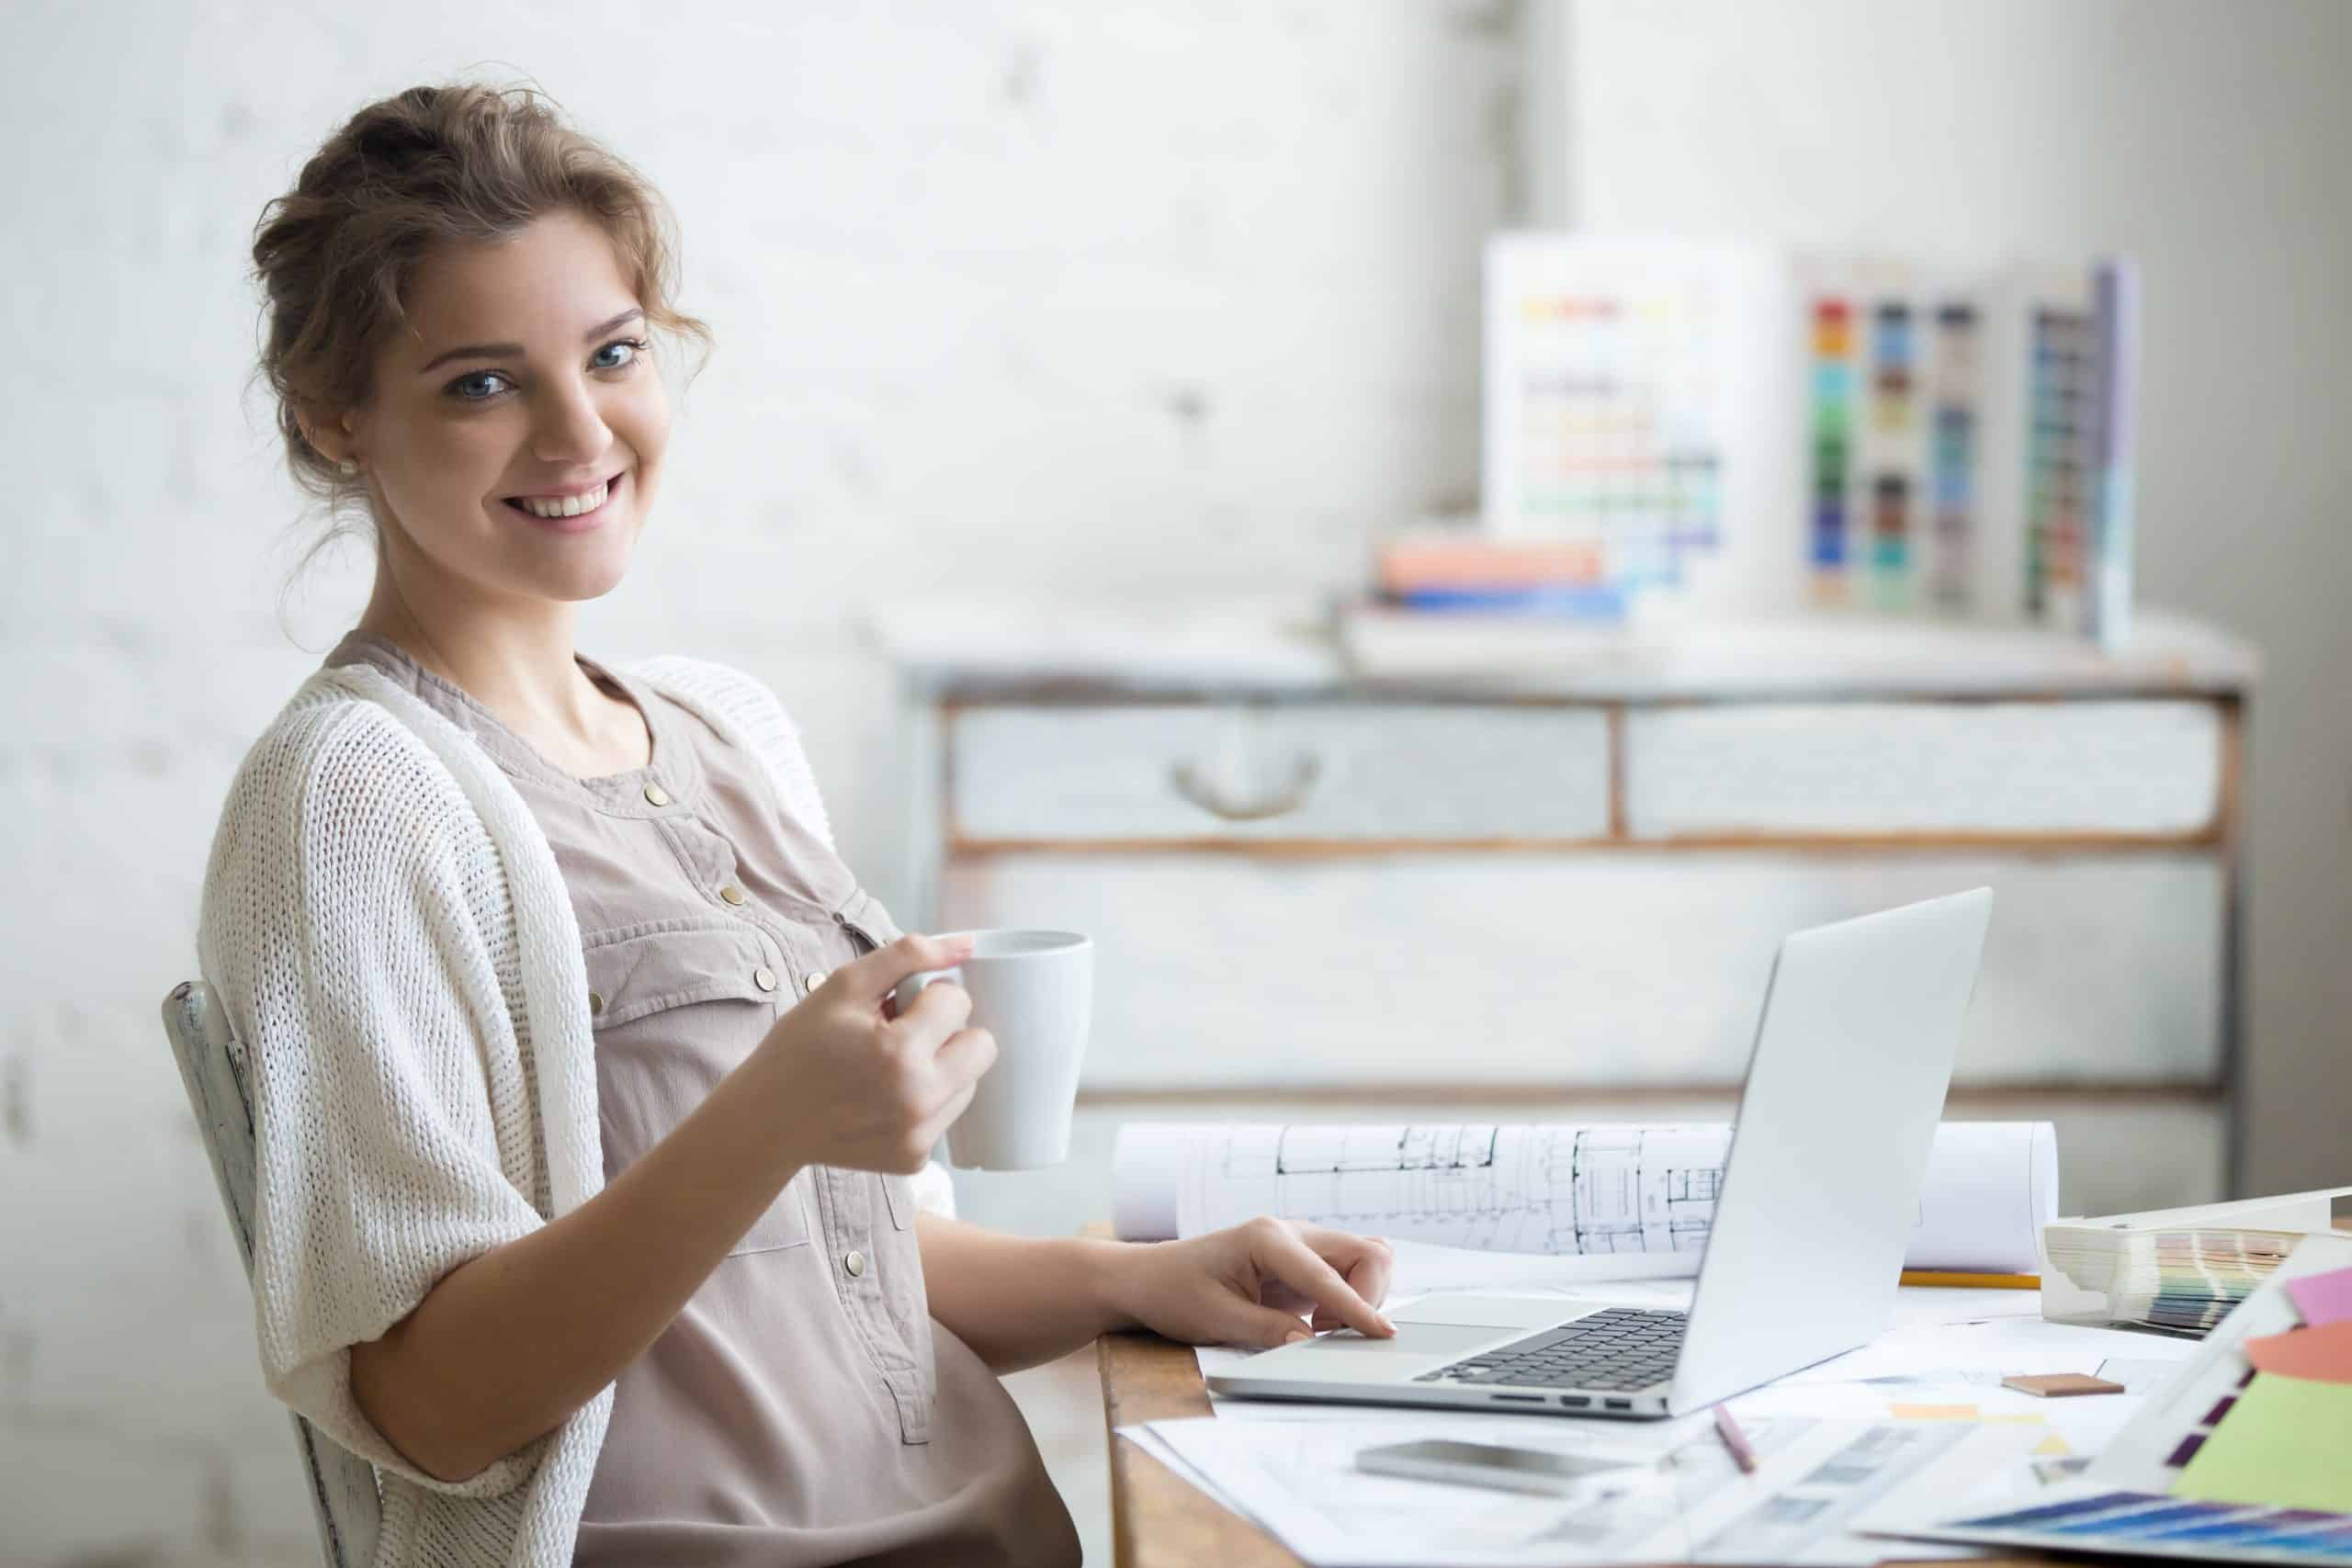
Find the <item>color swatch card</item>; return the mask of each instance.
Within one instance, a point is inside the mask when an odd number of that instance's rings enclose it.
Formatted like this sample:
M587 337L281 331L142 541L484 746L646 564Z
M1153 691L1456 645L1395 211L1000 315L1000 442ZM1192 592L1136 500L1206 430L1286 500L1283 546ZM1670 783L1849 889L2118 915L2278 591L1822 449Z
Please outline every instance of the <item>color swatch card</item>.
M2075 633L2120 635L2129 606L2136 295L2126 263L2074 267L1984 264L1548 234L1505 234L1490 240L1487 254L1484 513L1489 533L1587 542L1602 553L1600 581L1628 615L1706 608L1939 615L2045 625Z
M2352 1561L2352 1348L2338 1332L2346 1320L2311 1321L2297 1299L2306 1294L2324 1303L2352 1268L2352 1238L2318 1233L2302 1238L2269 1280L2230 1314L2177 1374L2148 1395L2147 1404L2084 1471L2022 1506L2008 1497L1991 1506L1919 1517L1872 1517L1866 1528L1885 1533L1984 1544L2058 1548L2249 1562Z
M1757 500L1736 492L1758 481L1760 432L1747 416L1765 394L1761 378L1768 273L1762 253L1713 245L1506 233L1490 240L1485 260L1484 514L1487 531L1502 538L1567 540L1591 548L1599 563L1595 580L1621 613L1653 604L1703 598L1724 569L1727 517Z
M2335 1511L2352 1525L2352 1383L2312 1381L2277 1373L2256 1372L2198 1447L2171 1489L2176 1496L2201 1501Z
M1796 306L1803 313L1809 588L1814 604L1826 608L1975 610L2016 567L2004 552L1988 548L2010 536L1984 515L2003 499L1988 492L1986 442L2003 432L1986 410L1989 375L2001 355L1986 342L2002 333L2004 319L1992 304L1988 278L1934 273L1897 263L1800 258L1795 270Z
M2336 1319L2312 1325L2307 1318L2306 1325L2279 1335L2254 1337L2244 1342L2245 1354L2257 1371L2307 1381L2352 1383L2352 1319Z
M2352 1320L2352 1267L2290 1280L2285 1288L2307 1324L2323 1325Z

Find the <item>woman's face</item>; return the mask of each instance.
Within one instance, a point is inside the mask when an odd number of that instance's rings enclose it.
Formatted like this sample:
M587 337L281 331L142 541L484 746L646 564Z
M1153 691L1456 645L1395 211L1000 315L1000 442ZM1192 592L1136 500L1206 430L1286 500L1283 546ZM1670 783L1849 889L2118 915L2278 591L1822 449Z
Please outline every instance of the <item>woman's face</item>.
M669 428L668 399L652 360L639 303L603 231L588 220L565 212L540 218L505 242L446 245L422 263L411 285L408 330L395 333L377 358L371 403L343 422L365 471L388 548L430 575L456 579L484 597L579 601L606 593L623 578L657 489Z

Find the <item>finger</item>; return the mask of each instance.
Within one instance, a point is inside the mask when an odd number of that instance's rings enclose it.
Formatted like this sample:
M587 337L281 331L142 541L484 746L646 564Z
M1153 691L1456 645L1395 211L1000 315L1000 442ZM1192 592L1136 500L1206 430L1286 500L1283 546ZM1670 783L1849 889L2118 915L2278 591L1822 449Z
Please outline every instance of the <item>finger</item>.
M1376 1308L1385 1298L1393 1278L1395 1263L1393 1247L1382 1237L1359 1235L1346 1232L1305 1225L1297 1227L1301 1241L1333 1267L1365 1302Z
M992 1034L984 1028L957 1029L942 1045L933 1059L933 1069L947 1082L961 1088L970 1088L995 1063L999 1049Z
M1377 1291L1369 1288L1353 1274L1347 1274L1346 1278L1360 1298L1377 1310L1385 1297L1385 1288ZM1314 1326L1318 1330L1343 1326L1342 1322L1329 1310L1317 1305L1312 1308L1311 1317ZM1384 1313L1382 1321L1393 1323Z
M1359 1295L1352 1287L1289 1227L1275 1225L1261 1230L1252 1255L1261 1271L1305 1295L1340 1322L1371 1338L1393 1337L1395 1327Z
M857 1000L877 1002L893 992L900 981L921 971L952 966L970 955L974 939L967 934L950 939L910 932L833 970L827 986L838 985Z
M968 1106L976 1091L976 1084L967 1084L957 1090L936 1111L917 1128L915 1135L926 1147L936 1145L950 1126Z
M973 1007L971 997L962 987L947 982L936 982L924 987L910 1005L889 1026L911 1049L934 1054L965 1025Z
M1283 1311L1245 1303L1239 1297L1227 1296L1228 1308L1219 1313L1218 1342L1230 1345L1248 1345L1272 1348L1311 1337L1311 1330L1299 1315Z

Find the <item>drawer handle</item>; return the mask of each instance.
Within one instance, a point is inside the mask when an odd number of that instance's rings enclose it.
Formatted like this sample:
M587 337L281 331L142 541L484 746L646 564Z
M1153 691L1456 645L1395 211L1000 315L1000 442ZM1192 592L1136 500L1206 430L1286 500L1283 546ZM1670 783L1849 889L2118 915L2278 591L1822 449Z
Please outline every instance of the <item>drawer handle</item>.
M1264 820L1289 814L1303 806L1321 773L1321 761L1313 755L1301 756L1294 765L1291 779L1273 794L1253 801L1237 801L1204 778L1191 763L1180 762L1170 765L1170 781L1174 791L1188 802L1221 819L1238 822Z

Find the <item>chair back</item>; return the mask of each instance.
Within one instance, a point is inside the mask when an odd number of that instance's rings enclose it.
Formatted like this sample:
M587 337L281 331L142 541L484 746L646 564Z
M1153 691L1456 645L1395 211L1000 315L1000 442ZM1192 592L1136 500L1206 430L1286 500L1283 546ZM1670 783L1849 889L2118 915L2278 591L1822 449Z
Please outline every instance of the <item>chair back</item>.
M163 1018L249 1280L252 1272L255 1155L255 1138L242 1043L234 1039L224 1011L201 980L183 982L169 992L162 1006ZM344 1448L321 1437L302 1416L291 1416L328 1568L365 1568L373 1561L380 1526L380 1497L374 1468Z

